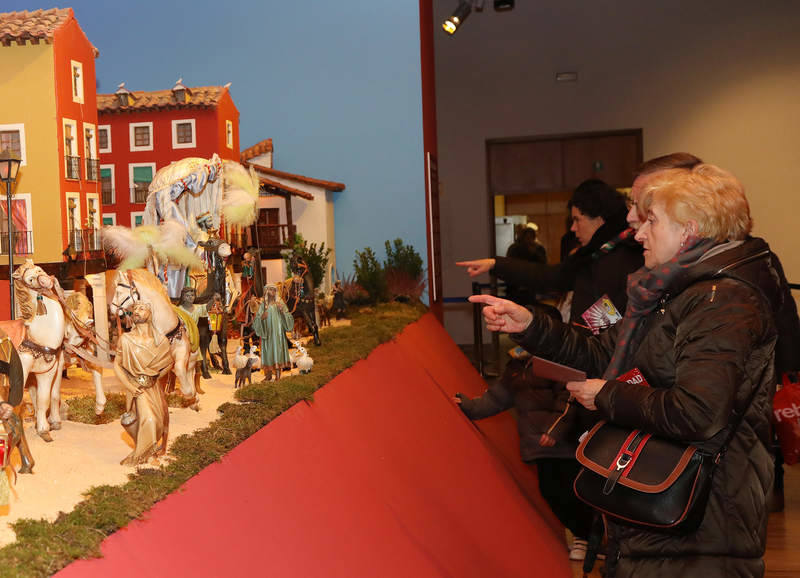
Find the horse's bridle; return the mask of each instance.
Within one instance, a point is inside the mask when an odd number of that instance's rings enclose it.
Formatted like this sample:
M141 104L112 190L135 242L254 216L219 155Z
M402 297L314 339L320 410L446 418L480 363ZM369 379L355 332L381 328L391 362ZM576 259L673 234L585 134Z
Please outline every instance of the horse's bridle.
M117 283L117 286L125 288L129 290L129 295L124 298L119 304L112 302L111 305L117 308L117 315L120 316L124 315L131 316L133 312L124 310L123 306L130 300L135 302L140 300L140 295L133 280L132 276L128 275L129 285L121 282Z

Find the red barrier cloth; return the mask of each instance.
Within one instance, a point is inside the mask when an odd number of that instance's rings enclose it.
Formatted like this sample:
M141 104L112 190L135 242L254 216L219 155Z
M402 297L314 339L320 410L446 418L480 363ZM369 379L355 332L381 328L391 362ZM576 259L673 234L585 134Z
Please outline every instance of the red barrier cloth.
M473 577L572 576L563 540L529 503L503 464L449 398L457 390L476 395L485 385L430 313L390 343L380 346L367 358L341 374L315 394L314 402L297 404L154 507L143 520L135 521L102 543L103 558L75 562L59 573L59 577L228 576L246 575L352 577L356 576L407 577L446 576Z

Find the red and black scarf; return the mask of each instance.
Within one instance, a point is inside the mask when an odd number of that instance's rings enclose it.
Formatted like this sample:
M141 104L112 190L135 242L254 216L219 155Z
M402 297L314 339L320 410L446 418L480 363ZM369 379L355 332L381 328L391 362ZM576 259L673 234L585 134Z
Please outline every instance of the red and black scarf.
M629 275L627 287L628 303L621 325L616 346L608 367L603 375L604 379L614 379L622 373L630 369L630 360L642 338L641 331L644 326L644 320L658 305L662 299L666 297L673 280L679 276L685 269L693 265L710 249L717 243L713 240L706 238L689 238L675 256L670 261L650 269L644 267Z

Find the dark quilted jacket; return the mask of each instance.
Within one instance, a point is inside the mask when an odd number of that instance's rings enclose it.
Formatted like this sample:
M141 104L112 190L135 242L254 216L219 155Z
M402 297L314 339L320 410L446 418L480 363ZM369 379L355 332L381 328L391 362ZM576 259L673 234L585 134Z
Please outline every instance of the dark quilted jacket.
M647 331L634 355L631 367L639 367L651 388L609 380L596 397L599 418L691 443L709 451L716 451L726 435L733 413L744 411L747 399L754 391L754 397L716 473L705 517L699 529L690 535L675 537L613 524L609 524L609 577L762 577L767 518L766 498L773 482L769 419L774 383L775 314L782 309L784 296L767 244L759 239L750 239L743 244L721 252L683 270L683 275L672 283L664 300L646 320ZM515 336L522 345L538 355L586 370L589 377L600 377L613 352L620 324L598 337L588 337L538 314L525 333Z

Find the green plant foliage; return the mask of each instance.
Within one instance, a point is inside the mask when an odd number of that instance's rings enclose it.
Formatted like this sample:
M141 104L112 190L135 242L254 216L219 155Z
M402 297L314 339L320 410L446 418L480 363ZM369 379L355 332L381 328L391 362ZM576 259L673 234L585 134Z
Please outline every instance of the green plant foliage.
M397 237L392 244L387 240L385 244L387 259L384 264L387 292L390 299L404 302L415 301L420 299L425 289L425 281L423 271L423 262L421 257L413 247L404 245L403 240Z
M396 238L393 245L387 240L385 244L387 259L384 264L384 269L387 271L393 270L403 272L412 280L419 280L422 276L422 268L423 262L421 257L411 245L405 246L401 238Z
M292 252L283 257L287 264L287 272L291 277L291 256L301 256L308 266L315 287L321 287L329 261L331 249L325 247L324 241L318 248L316 243L308 243L301 234L296 233L292 247Z
M75 559L100 556L100 542L109 535L145 513L156 503L264 426L281 413L299 401L312 399L313 393L343 370L365 357L378 345L391 339L407 324L418 319L426 310L422 305L410 306L391 302L366 311L352 311L351 325L326 329L324 347L313 350L314 368L310 374L250 385L236 391L236 398L244 403L226 403L219 407L220 418L205 428L177 438L169 450L170 462L158 467L144 467L137 469L126 484L119 486L104 485L92 488L86 494L86 498L69 513L61 513L55 521L22 519L12 525L18 540L0 550L0 576L49 577ZM87 396L86 404L93 410L94 398ZM69 401L71 410L81 405L75 399Z
M354 266L356 277L356 281L367 293L372 304L386 299L386 282L384 269L378 261L372 249L368 246L363 252L356 250L356 259L354 259Z
M369 303L369 295L363 287L357 283L355 274L341 276L340 277L337 270L337 276L341 282L341 285L345 302L351 305L357 305Z

